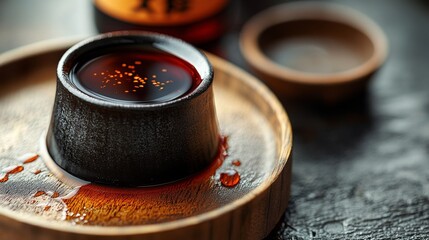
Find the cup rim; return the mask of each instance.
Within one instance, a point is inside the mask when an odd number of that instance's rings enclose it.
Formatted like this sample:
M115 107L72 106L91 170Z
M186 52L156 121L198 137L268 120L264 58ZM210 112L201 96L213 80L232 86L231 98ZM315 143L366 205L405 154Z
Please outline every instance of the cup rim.
M144 31L116 31L97 35L81 41L74 45L65 52L59 61L57 68L57 79L67 91L80 99L92 104L107 108L144 110L159 109L178 105L197 97L206 91L211 86L214 75L213 68L206 56L203 52L189 44L179 39L162 34ZM186 61L193 66L194 66L201 78L201 81L195 89L177 98L163 102L135 102L119 100L111 101L93 96L78 88L73 82L70 76L72 70L76 64L76 59L85 54L91 51L96 47L117 46L123 44L144 44L145 40L147 43L152 42L161 50L173 55ZM190 62L179 55L181 49L188 54L191 53L198 62L198 66L195 62Z

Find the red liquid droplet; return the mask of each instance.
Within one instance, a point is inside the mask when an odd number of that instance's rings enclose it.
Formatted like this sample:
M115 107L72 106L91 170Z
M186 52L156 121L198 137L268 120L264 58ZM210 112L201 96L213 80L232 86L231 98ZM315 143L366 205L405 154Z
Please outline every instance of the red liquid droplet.
M76 65L73 75L73 80L76 85L88 94L106 99L121 100L135 102L164 102L172 100L190 92L198 86L201 81L201 79L196 69L191 65L185 61L173 55L153 50L143 50L136 47L120 47L111 49L107 52L94 53Z
M9 179L9 174L5 174L3 178L0 179L0 183L7 182Z
M46 194L46 192L42 191L38 191L32 196L34 197L38 197Z
M51 207L52 206L45 206L44 211L48 211Z
M24 167L22 166L16 166L16 167L7 172L7 174L15 174L20 172L24 170Z
M54 198L55 198L59 197L59 193L58 192L54 192L51 197Z
M241 166L241 161L239 160L233 160L232 163L232 165L237 166Z
M36 175L40 174L42 171L39 169L35 170L33 173Z
M226 187L234 187L238 184L240 180L240 176L238 172L235 170L231 169L225 171L220 174L220 180L222 185Z
M39 158L39 155L35 154L37 155L32 156L27 159L23 161L23 164L27 164L33 162Z

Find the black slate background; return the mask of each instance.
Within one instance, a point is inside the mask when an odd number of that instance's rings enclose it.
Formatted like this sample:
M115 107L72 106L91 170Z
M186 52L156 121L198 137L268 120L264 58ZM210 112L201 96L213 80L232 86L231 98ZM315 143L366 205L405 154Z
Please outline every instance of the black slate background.
M335 107L295 103L282 100L292 122L294 133L294 153L292 195L284 218L267 239L309 240L342 239L429 239L429 0L338 0L330 1L350 6L370 17L382 27L390 43L388 60L381 70L375 75L365 95ZM80 34L94 34L89 1L81 0L58 1L54 0L30 1L2 0L0 4L0 52L43 39ZM238 48L238 33L243 22L251 15L269 6L286 1L278 0L232 0L234 5L231 25L232 29L212 51L247 69Z

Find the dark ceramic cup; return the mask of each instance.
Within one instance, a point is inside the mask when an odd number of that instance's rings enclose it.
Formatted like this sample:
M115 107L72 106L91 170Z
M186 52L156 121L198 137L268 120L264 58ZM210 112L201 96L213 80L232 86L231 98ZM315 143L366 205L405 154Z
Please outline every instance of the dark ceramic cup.
M57 70L57 88L52 117L47 136L47 148L55 163L72 175L91 182L121 186L145 186L162 184L178 180L199 172L210 164L217 153L219 141L219 135L212 88L213 70L205 55L185 42L162 35L143 32L117 32L100 35L77 44L68 50L60 60ZM175 99L164 102L145 103L111 100L89 94L74 83L71 76L74 67L89 55L97 57L97 52L106 51L117 46L137 46L173 55L192 65L201 77L201 82L190 92Z

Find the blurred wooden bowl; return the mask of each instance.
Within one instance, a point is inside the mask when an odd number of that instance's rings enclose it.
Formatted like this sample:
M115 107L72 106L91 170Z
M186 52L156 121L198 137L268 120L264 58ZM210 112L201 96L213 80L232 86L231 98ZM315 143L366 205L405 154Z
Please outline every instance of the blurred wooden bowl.
M256 15L250 19L243 29L240 38L240 44L241 50L246 60L258 76L278 95L282 97L304 100L320 100L326 103L334 103L354 96L365 89L371 76L386 60L388 45L384 32L373 21L366 16L350 8L330 3L312 2L297 2L284 4L272 7Z

